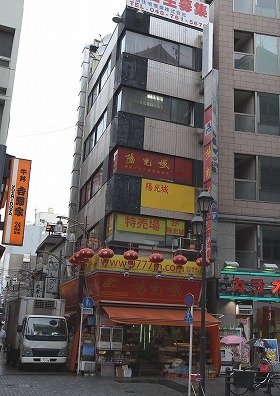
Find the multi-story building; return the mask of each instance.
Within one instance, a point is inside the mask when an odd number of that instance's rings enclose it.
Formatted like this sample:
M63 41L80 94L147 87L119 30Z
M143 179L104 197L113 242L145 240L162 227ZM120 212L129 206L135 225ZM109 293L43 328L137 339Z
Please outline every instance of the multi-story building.
M8 2L4 0L0 0L0 209L5 205L5 197L3 197L6 183L9 176L10 166L10 156L6 154L6 144L9 126L11 104L17 59L20 36L23 13L23 8L24 0L11 0ZM0 257L2 256L4 249L0 244ZM0 220L0 229L3 229L3 224Z
M121 16L112 19L118 24L112 35L106 36L101 42L96 41L84 49L83 75L81 81L80 103L73 165L69 217L86 226L89 243L96 238L116 253L110 261L95 259L90 261L86 278L87 291L95 300L99 315L95 338L97 350L110 349L110 341L102 342L107 321L113 332L115 322L128 323L130 328L124 327L124 344L129 348L129 332L136 330L130 357L136 353L136 338L144 340L143 353L153 338L161 333L160 324L166 323L171 343L176 337L171 325L184 327L184 298L187 292L193 291L197 305L200 288L200 268L196 263L197 251L191 238L190 223L196 210L196 196L202 190L203 172L203 149L204 107L203 87L201 83L203 26L209 21L209 8L205 2L170 2L164 9L164 19L152 9L139 9L130 2ZM215 331L207 336L209 342L207 362L219 365L217 320L209 315L207 319L207 326L211 323ZM73 309L80 297L74 280L61 286L61 295L66 298L68 308ZM160 251L165 257L159 269L147 259L154 250ZM173 254L180 253L187 256L189 260L183 269L178 269L172 260ZM131 248L139 253L138 263L131 264L124 259L123 254ZM130 303L128 317L124 318L123 306ZM200 327L200 311L196 310L196 326ZM115 304L113 313L107 305L106 301ZM197 331L195 339L199 344L199 335ZM181 23L175 22L179 14ZM198 347L194 355L197 362ZM174 319L169 319L171 310ZM123 349L119 343L116 349Z
M113 34L105 39L105 43L96 41L85 49L79 118L76 139L69 216L87 224L90 232L121 256L130 243L146 259L150 247L154 245L168 257L172 257L172 240L179 239L191 263L192 242L189 223L195 211L197 195L203 186L209 188L216 201L212 208L211 245L212 256L215 261L208 271L208 310L221 314L222 329L239 326L244 330L247 338L254 334L279 340L280 325L279 296L280 235L279 137L280 32L279 27L280 1L227 0L201 3L153 1L153 10L145 8L146 1L139 2L141 10L136 11L132 0L121 17L113 18L118 24ZM211 23L203 32L199 24L185 25L180 15L172 20L161 14L163 3L171 9L175 4L180 7L188 5L188 10L204 16L206 3L211 3L214 43L212 44ZM189 277L199 277L199 270L194 261L183 273ZM124 263L118 255L107 268L120 271ZM173 281L179 276L174 267ZM160 6L156 15L156 2ZM162 266L164 276L166 267Z

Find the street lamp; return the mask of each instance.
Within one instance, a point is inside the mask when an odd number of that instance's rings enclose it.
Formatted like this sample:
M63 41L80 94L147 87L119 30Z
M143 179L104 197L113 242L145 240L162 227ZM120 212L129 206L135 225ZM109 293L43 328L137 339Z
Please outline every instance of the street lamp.
M201 323L200 346L199 364L200 366L199 370L202 378L201 385L199 391L199 395L202 396L205 394L205 382L206 360L206 327L205 323L206 301L206 258L207 260L206 251L206 226L207 216L211 208L212 204L214 200L210 193L206 190L201 193L198 198L198 204L200 212L195 215L191 222L192 230L194 235L201 237L202 235L202 274L201 297L200 301L201 313Z

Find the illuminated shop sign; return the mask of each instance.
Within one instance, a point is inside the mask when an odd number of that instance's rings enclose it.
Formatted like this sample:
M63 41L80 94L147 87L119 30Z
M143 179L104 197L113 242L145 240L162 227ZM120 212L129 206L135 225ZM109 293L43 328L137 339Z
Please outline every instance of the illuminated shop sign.
M153 14L157 16L163 17L175 22L179 22L188 25L194 26L202 29L209 21L209 6L206 4L196 0L127 0L127 6L128 6Z
M240 300L273 301L280 302L280 275L273 273L274 274L269 274L261 272L247 272L243 271L239 272L232 272L222 271L219 281L219 298L223 299Z

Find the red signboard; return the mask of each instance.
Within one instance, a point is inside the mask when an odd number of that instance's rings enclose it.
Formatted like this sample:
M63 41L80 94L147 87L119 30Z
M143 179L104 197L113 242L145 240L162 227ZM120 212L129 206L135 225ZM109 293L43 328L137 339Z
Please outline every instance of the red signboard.
M129 275L129 279L122 274L104 273L97 273L86 276L86 282L89 295L93 297L95 300L122 301L161 304L173 304L184 305L185 294L190 293L194 295L194 304L198 304L201 282L200 280L194 280L190 281L185 279L170 279L133 275Z
M172 181L188 185L192 185L193 177L192 178L193 168L193 163L191 159L178 158L168 155L120 147L114 154L112 160L112 173L123 173L146 177L158 180L163 180Z

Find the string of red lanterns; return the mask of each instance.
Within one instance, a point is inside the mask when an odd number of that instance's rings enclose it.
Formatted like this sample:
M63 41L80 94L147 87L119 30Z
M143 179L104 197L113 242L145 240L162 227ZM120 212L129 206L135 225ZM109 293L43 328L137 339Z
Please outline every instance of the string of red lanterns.
M113 250L107 247L103 247L97 252L87 247L85 247L76 252L69 258L69 262L74 266L81 266L86 264L87 260L93 257L97 253L101 259L107 261L112 258L115 254ZM123 255L124 259L128 261L125 269L131 269L134 265L135 261L139 259L139 253L132 249L130 244L129 251L128 249ZM164 257L161 253L157 252L153 252L149 257L149 261L154 264L154 271L159 273L160 264L164 261ZM187 263L187 259L183 254L178 254L173 256L173 262L177 267L181 273L183 266ZM196 260L196 264L200 267L202 267L202 258L198 257ZM210 266L212 260L208 258L206 260L206 266Z

